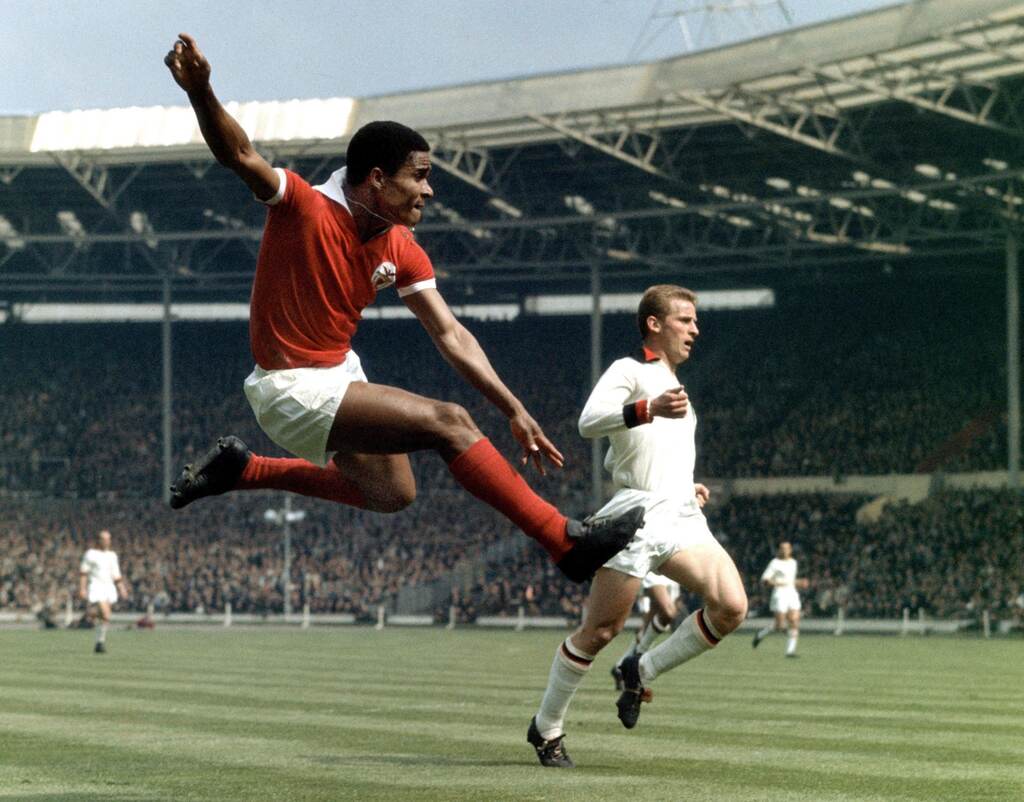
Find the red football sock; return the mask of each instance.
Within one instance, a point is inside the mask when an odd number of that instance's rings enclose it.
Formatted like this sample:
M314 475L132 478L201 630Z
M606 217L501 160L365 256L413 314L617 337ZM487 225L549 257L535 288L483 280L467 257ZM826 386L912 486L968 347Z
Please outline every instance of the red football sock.
M559 561L573 546L566 533L566 518L555 507L538 496L486 438L482 438L453 460L448 467L457 481L470 493L499 511L519 527L523 532L543 545L555 562Z
M345 477L333 462L322 468L306 460L295 458L272 458L252 454L234 490L275 489L320 498L366 509L365 497L355 483Z

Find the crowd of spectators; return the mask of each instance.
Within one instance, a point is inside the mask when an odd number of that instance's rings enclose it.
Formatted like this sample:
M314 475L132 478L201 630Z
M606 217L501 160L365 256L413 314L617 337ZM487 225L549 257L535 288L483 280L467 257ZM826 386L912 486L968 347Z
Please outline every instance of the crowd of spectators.
M856 523L855 515L869 497L817 494L735 497L708 508L709 525L733 556L746 580L752 614L767 614L768 590L758 580L780 540L793 541L801 572L812 584L804 596L807 611L831 617L842 607L849 617L898 618L905 608L939 618L971 617L988 608L998 619L1019 616L1024 599L1024 498L1011 491L942 492L919 504L891 503L874 523ZM111 529L131 595L124 606L141 611L152 605L156 612L223 611L228 602L234 612L277 613L284 608L282 529L264 519L264 511L282 502L279 494L251 493L198 504L185 513L173 513L156 503L137 501L17 501L0 507L0 608L61 610L75 587L79 560L101 527ZM520 535L496 513L456 492L439 491L395 516L383 516L317 501L297 503L308 515L292 532L291 603L295 611L308 603L312 612L352 613L360 620L373 619L379 604L393 609L403 590L448 578L452 594L439 602L436 613L446 619L451 604L462 622L483 616L544 615L578 619L587 588L566 581L540 548Z

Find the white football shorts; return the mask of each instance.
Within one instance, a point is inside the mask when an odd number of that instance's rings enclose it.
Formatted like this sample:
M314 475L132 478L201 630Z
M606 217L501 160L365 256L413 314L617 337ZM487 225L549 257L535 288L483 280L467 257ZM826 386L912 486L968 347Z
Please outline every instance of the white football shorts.
M106 582L90 582L88 589L88 604L94 604L102 602L107 602L113 605L118 600L118 596L115 584Z
M774 613L785 613L791 610L801 610L801 601L798 593L796 589L792 587L775 587L772 592L770 602L770 610Z
M657 570L674 552L700 545L718 543L708 527L706 519L695 502L682 502L666 499L652 500L648 494L644 503L643 495L636 491L622 490L594 516L599 518L617 515L638 503L643 503L646 508L644 525L625 548L605 563L603 567L613 569L643 579L651 572Z
M335 453L326 451L328 437L338 409L350 383L367 381L360 359L354 351L349 351L342 364L325 368L299 368L267 371L257 366L245 380L244 391L260 427L278 445L293 454L320 466L326 466Z

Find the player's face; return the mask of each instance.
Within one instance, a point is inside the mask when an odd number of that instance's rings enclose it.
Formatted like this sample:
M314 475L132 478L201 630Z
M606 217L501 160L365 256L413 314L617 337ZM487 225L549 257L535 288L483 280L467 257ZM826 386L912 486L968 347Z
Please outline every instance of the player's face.
M699 334L696 309L694 303L680 299L672 299L669 313L661 323L660 331L657 333L658 343L673 364L681 364L689 358L693 344Z
M99 533L99 541L100 545L103 550L109 550L111 545L111 536L110 532L104 530Z
M394 175L384 177L379 199L382 216L412 228L421 221L423 208L427 199L433 197L433 191L428 182L431 167L429 153L424 151L413 151L409 156L406 162Z
M779 554L780 558L787 559L791 558L792 554L792 545L788 542L782 542L779 547Z

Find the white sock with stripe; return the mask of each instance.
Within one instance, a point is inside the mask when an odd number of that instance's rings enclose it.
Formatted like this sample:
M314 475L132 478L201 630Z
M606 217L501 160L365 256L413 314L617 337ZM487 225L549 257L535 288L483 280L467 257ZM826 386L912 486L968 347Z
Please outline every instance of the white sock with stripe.
M771 634L775 631L774 625L769 625L758 631L756 638L760 640L766 637Z
M799 631L796 629L789 629L786 650L785 654L790 655L796 653Z
M539 709L535 717L537 728L542 738L548 740L563 734L564 718L574 694L590 667L595 655L588 655L572 644L571 638L567 638L558 648L551 667L548 684Z
M96 626L96 643L100 644L105 643L108 625L102 622Z
M701 608L687 617L670 637L643 655L640 659L639 668L641 680L646 683L654 679L659 675L711 649L721 640L721 636L711 627Z

